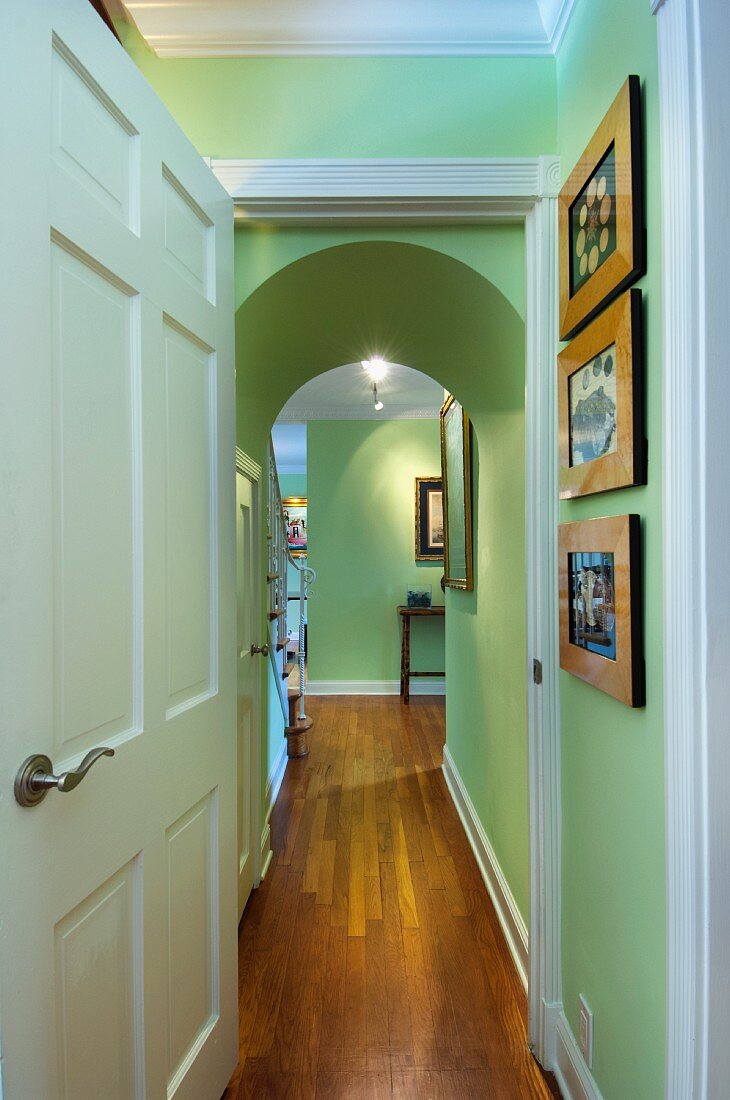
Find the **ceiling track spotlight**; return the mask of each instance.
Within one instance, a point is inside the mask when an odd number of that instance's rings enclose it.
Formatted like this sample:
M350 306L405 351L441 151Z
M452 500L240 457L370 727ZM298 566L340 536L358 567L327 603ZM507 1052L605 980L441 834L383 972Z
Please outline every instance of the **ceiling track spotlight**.
M373 382L373 396L374 408L376 412L380 412L384 407L383 402L379 400L378 395L377 388L377 384Z

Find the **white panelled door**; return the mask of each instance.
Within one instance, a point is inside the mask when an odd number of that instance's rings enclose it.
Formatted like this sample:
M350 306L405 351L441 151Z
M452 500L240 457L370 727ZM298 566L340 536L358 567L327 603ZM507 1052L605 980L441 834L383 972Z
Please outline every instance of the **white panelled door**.
M238 837L239 871L238 909L240 919L252 889L258 883L260 854L260 831L258 827L257 801L260 797L257 743L260 726L260 688L262 655L254 655L251 650L252 645L261 645L263 640L257 636L257 627L260 621L260 591L258 577L258 510L257 505L258 485L239 470L236 475L237 531L237 617L238 661L237 665L238 715Z
M2 925L0 931L0 1030L4 1100L218 1099L236 1062L236 748L234 402L231 203L225 193L86 0L4 0L0 8L0 132L2 139L0 282L2 396L0 400L0 805ZM14 773L33 752L48 755L57 775L75 767L96 746L112 746L74 791L49 790L40 805L23 809L14 799Z

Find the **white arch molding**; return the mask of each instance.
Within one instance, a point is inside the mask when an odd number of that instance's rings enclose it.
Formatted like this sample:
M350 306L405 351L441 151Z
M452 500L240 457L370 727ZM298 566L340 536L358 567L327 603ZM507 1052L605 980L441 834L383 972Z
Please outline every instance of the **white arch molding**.
M521 222L525 228L527 293L526 334L526 517L530 843L530 881L531 909L529 935L505 905L501 916L518 968L523 977L529 941L529 1027L531 1047L542 1064L551 1069L556 1062L557 1033L561 1012L560 919L560 785L556 555L557 511L557 414L555 358L557 350L557 198L560 176L559 160L552 155L533 158L476 158L345 160L210 160L212 169L233 198L236 220L281 225L487 224L498 222ZM533 659L542 663L542 683L533 682ZM494 895L496 877L486 869L487 886ZM478 843L473 829L466 828L473 845ZM485 866L484 851L476 852L481 867Z

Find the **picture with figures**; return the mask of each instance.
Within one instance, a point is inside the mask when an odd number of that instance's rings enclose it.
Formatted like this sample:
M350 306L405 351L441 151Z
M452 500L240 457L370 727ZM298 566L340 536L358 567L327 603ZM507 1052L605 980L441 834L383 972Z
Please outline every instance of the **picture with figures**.
M637 514L597 518L560 524L558 543L560 639L560 668L631 707L643 707L645 703L645 681L641 587L641 521Z

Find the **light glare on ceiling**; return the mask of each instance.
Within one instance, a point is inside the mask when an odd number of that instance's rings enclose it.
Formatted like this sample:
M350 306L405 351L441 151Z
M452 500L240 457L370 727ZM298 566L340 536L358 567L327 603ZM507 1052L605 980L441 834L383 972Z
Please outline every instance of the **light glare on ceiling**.
M384 359L380 357L374 357L370 359L362 361L362 366L369 375L372 381L376 383L382 381L387 370L388 365Z

